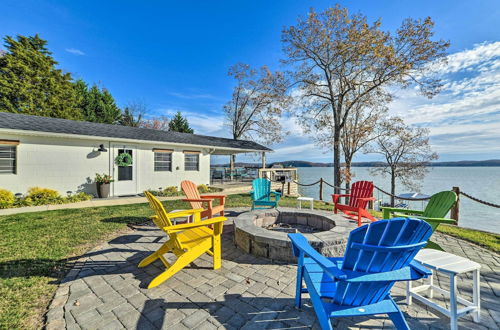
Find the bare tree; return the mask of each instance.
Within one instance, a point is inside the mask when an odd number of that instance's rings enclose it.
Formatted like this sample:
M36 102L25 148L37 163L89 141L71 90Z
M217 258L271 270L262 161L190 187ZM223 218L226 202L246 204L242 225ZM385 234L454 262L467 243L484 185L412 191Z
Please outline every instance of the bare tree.
M393 117L387 119L384 123L379 126L379 133L373 144L367 147L365 151L369 153L381 154L385 159L385 165L374 168L370 171L374 174L390 175L391 179L391 194L395 196L395 190L396 180L398 180L405 186L411 189L417 189L420 185L416 180L422 180L428 171L427 166L429 162L438 158L437 154L431 150L429 143L429 130L425 128L414 127L406 125L401 117ZM391 196L391 205L394 206L394 196Z
M145 103L141 101L137 101L133 102L129 102L125 107L120 118L119 122L121 125L135 127L141 127L142 122L142 118L147 111L147 107Z
M281 117L286 105L288 98L285 94L286 90L286 86L284 78L280 72L272 73L268 68L264 66L258 70L251 68L248 64L239 63L234 65L229 69L228 74L236 80L236 85L234 88L231 100L224 105L224 110L226 122L231 129L233 139L247 139L262 142L268 144L276 143L282 141L285 132L281 124ZM231 155L231 170L234 170L235 155Z
M151 119L145 119L140 123L140 127L145 128L154 129L158 130L169 131L169 121L168 117L162 115L162 116L150 118Z
M298 107L298 116L306 131L316 134L316 129L331 122L335 186L339 186L341 182L340 167L341 143L341 135L351 112L370 95L377 95L388 99L392 97L390 86L404 88L416 84L423 94L430 97L439 92L441 85L440 81L432 78L431 71L434 66L428 64L446 61L445 52L450 43L442 40L432 41L434 24L430 18L422 20L406 19L395 33L381 31L381 20L369 25L366 16L360 14L350 15L346 9L338 5L319 13L311 10L306 18L298 20L296 25L284 29L282 33L283 50L286 56L283 62L293 67L290 73L304 103L304 107Z
M350 112L347 118L343 129L340 135L340 141L342 153L344 160L344 166L341 171L341 177L346 189L349 189L352 178L354 174L351 169L354 155L365 147L369 143L376 139L379 132L376 128L384 118L387 112L386 99L378 99L370 102L360 103ZM334 128L332 127L333 121L328 121L325 126L317 129L317 135L313 137L319 147L326 149L332 149L333 145L333 136Z

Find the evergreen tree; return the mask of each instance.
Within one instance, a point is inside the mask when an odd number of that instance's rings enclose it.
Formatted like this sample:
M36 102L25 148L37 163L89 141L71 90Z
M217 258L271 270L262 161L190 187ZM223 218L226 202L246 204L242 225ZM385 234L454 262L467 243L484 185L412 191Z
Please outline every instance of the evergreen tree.
M192 128L190 128L188 121L186 118L184 118L180 112L177 112L174 117L173 117L169 123L169 130L172 131L187 133L192 133L194 132Z
M19 36L15 39L9 36L4 37L5 51L0 54L0 111L70 119L82 119L82 114L77 105L76 94L70 73L65 73L56 68L57 63L53 58L47 47L47 42L38 36Z
M78 106L81 110L85 121L100 123L114 124L119 122L122 118L122 114L120 109L117 106L114 99L107 89L101 89L95 84L89 89L86 83L79 79L74 85L74 87L77 96Z

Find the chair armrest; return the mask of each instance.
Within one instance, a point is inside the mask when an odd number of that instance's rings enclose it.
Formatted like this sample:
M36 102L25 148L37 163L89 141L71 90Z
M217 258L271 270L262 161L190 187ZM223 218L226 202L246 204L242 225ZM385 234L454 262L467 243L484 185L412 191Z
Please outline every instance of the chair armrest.
M206 199L211 198L213 199L218 198L225 198L228 196L224 195L202 195L200 196L203 200L203 198L208 198Z
M358 198L358 200L367 201L374 201L376 200L375 197L368 197L366 198Z
M332 199L334 204L337 204L339 200L339 198L344 197L349 197L352 195L348 194L332 194Z
M167 232L168 233L174 233L182 231L189 229L205 226L211 225L226 221L228 219L225 217L217 217L210 219L201 221L194 223L182 224L164 227L163 230Z
M423 266L418 264L417 262L412 261L409 266L404 267L400 269L391 271L376 273L368 273L352 271L344 271L347 275L347 279L344 281L351 283L376 282L399 281L403 281L416 280L430 276L432 272Z
M270 195L273 194L274 194L276 200L279 201L282 196L282 193L280 192L274 191L270 191Z
M200 213L204 210L200 208L201 209L196 209L184 210L173 212L169 212L168 215L169 218L177 218L184 217Z
M456 220L452 219L444 218L436 218L419 216L415 216L415 218L422 219L426 221L433 222L452 224L456 224Z
M306 238L301 234L298 233L294 234L288 234L288 238L292 241L294 255L298 257L300 256L302 257L305 255L312 259L327 273L332 277L341 280L347 279L347 275L341 270L337 267L335 263L319 253L311 247Z
M207 199L193 199L185 198L187 199L182 199L182 201L191 202L208 202L211 200Z
M390 213L398 212L400 213L404 213L419 214L423 214L424 211L416 210L410 210L401 208L389 207L381 207L381 209L383 212L383 218L385 219L389 219L391 218Z
M199 197L201 198L199 199L206 200L213 200L217 198L214 196L209 196L203 195Z

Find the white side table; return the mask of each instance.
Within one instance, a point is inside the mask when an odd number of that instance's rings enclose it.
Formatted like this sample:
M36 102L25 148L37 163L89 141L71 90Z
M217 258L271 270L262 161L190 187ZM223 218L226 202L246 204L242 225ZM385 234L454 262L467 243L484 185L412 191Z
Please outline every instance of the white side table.
M476 323L480 322L480 271L481 265L468 259L448 253L431 249L423 249L415 256L415 260L431 270L434 273L429 278L429 283L412 288L411 281L407 281L407 288L406 292L408 305L412 304L412 298L415 298L427 305L450 317L450 325L452 330L456 330L458 318L469 313L473 313L473 318ZM471 302L458 296L457 287L457 275L462 274L467 272L473 272L473 301ZM434 285L433 277L435 271L444 273L450 277L450 292ZM432 301L434 291L438 292L450 298L450 310L443 307ZM429 290L429 298L424 297L417 292ZM466 306L458 310L458 302Z
M299 203L299 209L303 208L301 206L301 202L304 201L309 201L310 203L310 209L313 210L313 205L314 199L310 197L298 197L297 199Z

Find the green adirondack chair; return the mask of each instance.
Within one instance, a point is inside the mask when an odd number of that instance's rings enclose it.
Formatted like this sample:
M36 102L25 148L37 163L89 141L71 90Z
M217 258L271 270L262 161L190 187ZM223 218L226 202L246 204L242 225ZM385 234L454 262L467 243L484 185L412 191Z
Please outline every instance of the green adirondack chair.
M456 221L445 217L457 201L457 195L452 191L442 191L431 196L431 197L426 207L423 211L388 207L381 207L384 219L389 219L392 217L409 217L422 219L431 225L433 233L441 223L452 224L456 224ZM443 250L437 243L430 241L426 247L441 250Z

